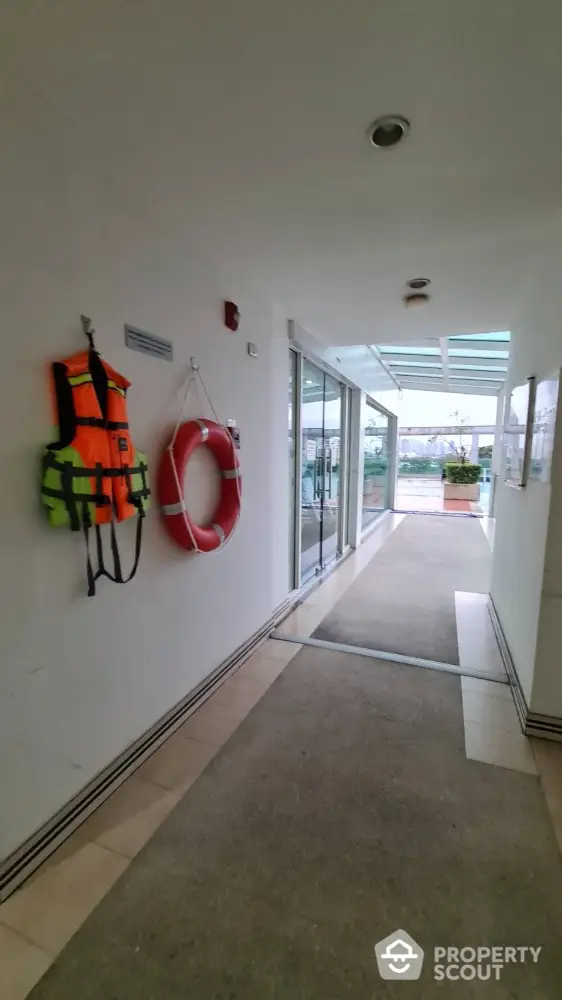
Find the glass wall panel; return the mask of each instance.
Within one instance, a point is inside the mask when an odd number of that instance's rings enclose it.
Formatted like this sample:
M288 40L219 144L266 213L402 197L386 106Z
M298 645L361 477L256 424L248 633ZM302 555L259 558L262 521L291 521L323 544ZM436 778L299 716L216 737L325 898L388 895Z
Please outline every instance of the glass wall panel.
M363 493L362 500L362 528L364 529L376 520L389 505L390 487L389 425L389 417L374 407L369 401L365 400L362 406L361 417L361 425L364 455Z
M296 515L295 504L296 454L296 408L297 374L298 354L294 351L289 349L288 396L288 447L289 469L289 589L292 590L295 586L295 549Z
M323 464L324 420L324 372L304 358L302 373L301 442L301 577L303 582L321 567L322 503L324 484Z
M340 455L342 416L342 385L326 373L324 389L324 429L323 474L324 480L322 530L322 561L324 566L337 555L340 493Z
M339 521L342 409L342 385L307 359L303 360L301 426L301 580L305 580L323 567L337 555L339 544L338 531Z

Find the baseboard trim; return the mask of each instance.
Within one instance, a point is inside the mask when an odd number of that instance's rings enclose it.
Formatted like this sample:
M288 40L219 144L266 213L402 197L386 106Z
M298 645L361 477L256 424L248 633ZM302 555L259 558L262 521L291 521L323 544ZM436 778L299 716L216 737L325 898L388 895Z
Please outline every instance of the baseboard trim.
M502 660L510 681L512 692L522 729L525 730L526 722L529 710L526 701L515 667L499 617L491 593L488 596L488 609L489 613L500 650Z
M526 726L524 731L527 736L558 742L562 742L562 720L554 717L544 716L534 713L529 713Z
M268 621L240 646L185 697L115 759L0 865L0 903L4 900L42 864L119 786L205 702L224 681L233 672L267 639L272 631L298 603L298 596L291 594L274 612Z
M493 599L491 593L488 598L488 608L493 627L497 638L505 668L509 677L516 707L522 729L525 735L556 741L562 741L562 719L535 713L530 711L525 697Z

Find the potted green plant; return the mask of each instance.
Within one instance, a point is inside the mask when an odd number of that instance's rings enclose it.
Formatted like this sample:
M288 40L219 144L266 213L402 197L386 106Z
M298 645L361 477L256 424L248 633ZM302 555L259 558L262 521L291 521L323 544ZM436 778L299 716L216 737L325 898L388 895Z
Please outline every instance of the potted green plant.
M453 500L465 500L474 501L478 500L480 489L479 482L481 474L481 465L465 462L447 462L444 467L445 472L444 493L444 499Z
M468 450L464 436L471 429L466 416L462 416L457 409L451 414L457 429L458 445L454 439L449 440L439 433L430 439L431 443L442 439L450 449L450 455L445 457L443 466L444 500L478 500L480 491L479 483L482 467L478 464L468 461Z

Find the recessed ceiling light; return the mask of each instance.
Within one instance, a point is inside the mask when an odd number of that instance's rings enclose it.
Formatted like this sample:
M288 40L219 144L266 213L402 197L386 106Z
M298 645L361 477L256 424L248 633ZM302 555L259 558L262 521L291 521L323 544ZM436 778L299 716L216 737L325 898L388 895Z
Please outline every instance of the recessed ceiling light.
M406 294L403 299L404 304L406 308L411 308L425 305L430 301L430 297L427 293L421 292L416 293Z
M425 288L431 283L431 279L425 278L420 277L418 278L411 279L406 282L408 287L414 290L420 290Z
M385 115L376 119L370 126L367 133L370 142L375 148L386 149L394 147L406 137L410 130L410 122L405 117L398 115Z

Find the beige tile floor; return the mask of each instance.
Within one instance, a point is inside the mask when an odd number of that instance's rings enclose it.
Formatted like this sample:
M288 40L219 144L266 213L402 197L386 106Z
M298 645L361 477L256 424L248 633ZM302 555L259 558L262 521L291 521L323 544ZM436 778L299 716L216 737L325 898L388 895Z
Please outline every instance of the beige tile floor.
M488 608L488 594L455 591L455 609L459 662L462 667L479 669L495 675L506 676L501 654Z
M465 750L467 758L517 770L536 775L538 770L531 742L522 732L510 686L463 676L461 682L465 737ZM481 669L497 674L505 674L500 651L487 607L487 595L455 592L455 606L460 665L464 667Z
M94 909L208 764L215 754L301 647L297 644L268 640L218 689L216 693L107 799L25 884L0 906L0 1000L23 1000L89 914Z
M296 643L268 639L183 726L178 729L50 858L10 899L0 906L0 1000L23 1000L78 928L105 895L243 719L302 646ZM562 851L562 745L526 739L514 725L514 708L508 687L463 677L462 687L468 757L539 774ZM286 634L309 635L377 551L405 515L388 516L359 548L286 620L283 627Z

